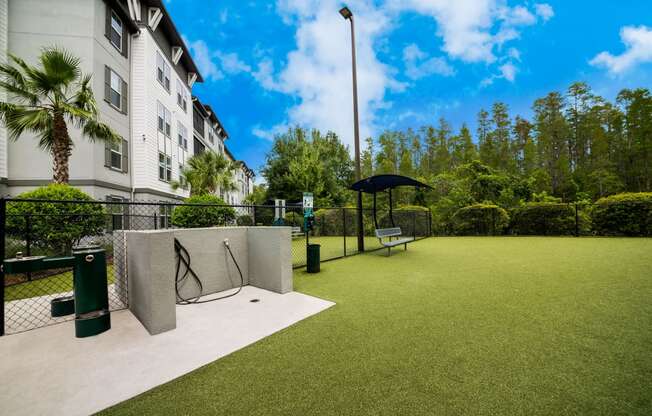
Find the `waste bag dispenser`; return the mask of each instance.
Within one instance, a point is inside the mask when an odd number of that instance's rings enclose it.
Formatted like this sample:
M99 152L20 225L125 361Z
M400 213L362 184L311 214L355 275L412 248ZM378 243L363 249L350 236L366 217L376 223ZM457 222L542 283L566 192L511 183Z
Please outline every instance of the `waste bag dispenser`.
M58 257L32 256L23 258L19 253L16 258L3 260L4 273L9 274L25 273L73 267L73 297L68 296L56 298L51 301L51 316L56 317L64 316L75 313L75 331L76 337L81 338L96 335L109 330L111 326L109 310L105 250L96 246L74 247L72 256Z

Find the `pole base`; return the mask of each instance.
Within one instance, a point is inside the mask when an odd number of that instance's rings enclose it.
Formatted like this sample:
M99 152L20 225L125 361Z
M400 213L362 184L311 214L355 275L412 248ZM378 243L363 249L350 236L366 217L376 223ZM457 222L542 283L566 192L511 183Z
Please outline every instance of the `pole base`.
M94 311L84 314L78 315L75 319L75 334L77 338L82 338L97 335L110 329L111 328L110 313L108 310L100 310L98 311Z

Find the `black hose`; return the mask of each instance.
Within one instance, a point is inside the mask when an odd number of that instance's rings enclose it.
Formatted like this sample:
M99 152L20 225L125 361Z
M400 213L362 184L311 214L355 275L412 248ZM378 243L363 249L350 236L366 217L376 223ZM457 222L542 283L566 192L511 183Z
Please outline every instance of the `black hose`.
M240 287L233 293L216 298L205 300L201 300L203 289L203 285L200 279L191 267L191 260L190 255L185 247L175 238L174 243L175 251L177 255L177 259L175 279L175 288L178 305L183 305L207 303L228 298L237 295L242 289L244 282L242 271L231 250L229 245L225 243L226 248L237 269L240 276ZM189 274L192 277L199 288L199 295L195 297L187 298L182 297L180 293L180 287L187 279ZM181 263L185 265L185 272L180 277Z

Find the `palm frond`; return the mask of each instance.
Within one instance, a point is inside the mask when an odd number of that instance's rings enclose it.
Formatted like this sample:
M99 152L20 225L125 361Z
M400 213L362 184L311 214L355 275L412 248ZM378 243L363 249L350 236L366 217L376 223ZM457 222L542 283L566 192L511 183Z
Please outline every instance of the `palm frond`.
M21 58L13 54L9 54L10 59L20 67L24 74L25 87L35 94L46 95L52 91L51 86L48 81L47 76L44 72L37 68L28 64Z
M94 116L98 115L97 105L91 85L92 78L92 74L86 74L81 79L77 86L77 91L71 98L70 103L78 108L90 113Z
M36 105L38 102L38 95L33 93L30 89L22 72L17 68L7 64L0 64L0 88L4 89L15 97L32 105Z
M3 113L5 124L9 132L9 138L12 140L17 140L23 132L29 131L37 133L40 133L45 130L52 129L52 115L48 110L42 109L34 109L16 106L12 109L6 109L9 111L3 111Z
M82 129L83 134L92 142L97 141L104 141L112 143L119 143L122 139L122 137L114 131L107 125L98 121L95 117L91 119L88 119L83 122Z
M86 121L97 118L95 113L66 102L62 102L57 106L64 114L68 121L73 124L77 127L83 127L83 125Z
M80 66L81 60L68 51L57 47L44 48L40 56L40 60L48 85L52 86L53 90L59 90L72 83L80 77L81 73Z

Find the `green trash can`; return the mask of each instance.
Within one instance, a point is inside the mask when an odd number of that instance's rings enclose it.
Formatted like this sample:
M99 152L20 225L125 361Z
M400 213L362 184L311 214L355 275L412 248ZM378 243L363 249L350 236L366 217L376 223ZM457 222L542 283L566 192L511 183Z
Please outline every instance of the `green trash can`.
M307 249L307 273L318 273L320 270L320 244L308 244Z

